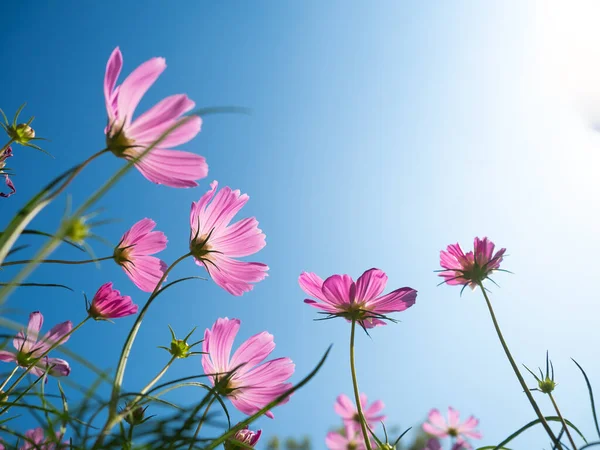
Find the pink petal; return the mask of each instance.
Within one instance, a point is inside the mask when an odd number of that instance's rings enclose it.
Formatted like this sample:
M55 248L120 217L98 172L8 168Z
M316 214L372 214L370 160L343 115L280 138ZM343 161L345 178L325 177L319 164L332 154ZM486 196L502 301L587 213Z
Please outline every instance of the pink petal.
M44 336L40 341L36 343L34 350L33 348L34 355L37 353L42 353L48 350L52 346L60 342L60 346L61 345L67 342L70 336L68 335L72 329L72 321L66 321L55 326L47 333Z
M381 270L373 268L366 271L358 279L356 283L356 301L358 302L369 301L374 299L382 293L387 283L387 275Z
M305 299L304 302L309 305L327 312L334 314L338 313L342 311L338 307L331 305L328 303L320 303L314 300L310 299Z
M325 280L323 284L323 294L330 304L345 305L352 303L355 297L355 285L351 277L347 275L333 275Z
M67 361L57 358L51 358L45 357L38 363L38 367L45 371L49 366L50 368L48 374L55 377L69 376L71 369Z
M273 335L265 331L257 334L245 341L236 351L233 355L230 361L230 367L234 369L244 363L244 365L237 370L236 374L241 375L247 372L262 361L274 350L275 346Z
M460 413L456 410L449 406L448 411L448 427L457 429L460 423Z
M153 58L139 66L125 79L120 88L117 105L119 115L119 119L123 121L125 128L131 123L135 110L141 99L167 66L164 58Z
M113 123L117 116L116 109L113 104L113 92L122 67L123 61L119 47L116 47L109 58L106 68L104 83L104 93L107 112L109 119L109 123Z
M417 291L411 288L404 287L369 302L365 305L375 313L384 314L403 311L414 305L416 301Z
M229 226L219 234L210 240L212 246L219 251L231 257L243 257L251 255L262 249L266 245L265 238L265 234L258 227L258 221L254 218L248 218L239 221Z
M201 131L202 119L198 116L186 116L174 121L165 123L162 128L164 129L161 133L155 134L150 131L146 132L142 135L133 137L136 143L145 146L149 146L157 142L157 146L161 148L173 148L187 143L191 140ZM163 133L174 127L175 123L180 123L177 127L169 131L168 135L159 141Z
M214 264L207 263L206 267L215 283L231 294L236 296L240 296L253 289L253 284L262 280L267 277L268 266L263 263L239 261L217 253L211 255L211 260ZM203 262L199 264L204 266Z
M233 218L249 200L248 194L241 194L239 190L233 190L227 186L217 192L210 204L207 204L207 193L202 197L196 209L197 217L193 217L191 221L192 229L196 231L199 218L200 228L199 235L207 234L214 229L213 237L218 237L220 229L228 226ZM216 187L216 183L210 192L212 198L212 193ZM201 204L205 208L200 208Z
M271 386L288 380L293 374L295 370L295 366L291 359L283 357L275 359L262 364L243 374L239 374L239 377L236 377L243 386L254 388L263 385Z
M205 340L203 343L203 351L209 353L202 358L210 358L213 366L219 374L227 372L232 368L229 362L231 350L235 337L239 330L241 322L237 319L219 318L214 324L211 330L206 329L205 336Z
M349 442L347 438L336 432L329 432L326 436L325 441L326 445L329 450L347 450Z
M323 301L328 302L325 298L322 291L323 284L323 280L319 276L314 273L307 272L303 272L300 276L298 281L301 288L309 295L319 300Z
M204 194L203 195L198 202L192 202L190 214L190 227L192 231L192 238L197 230L199 235L203 235L201 234L202 229L204 212L208 204L213 198L216 192L219 183L215 180L210 185L211 189Z
M437 409L432 409L429 414L428 417L429 422L434 426L440 429L445 430L448 426L445 419Z
M348 420L353 420L356 413L357 412L355 404L352 402L348 396L344 394L340 394L337 398L334 407L335 412L341 417Z
M195 187L199 184L196 181L207 176L208 172L208 166L204 157L188 152L176 150L162 149L157 148L152 150L139 161L135 164L138 170L149 180L155 183L177 188ZM140 154L140 151L134 152L130 151L129 160L136 154Z
M167 269L167 264L163 261L153 256L134 256L131 263L127 262L122 265L123 269L127 275L138 288L145 292L153 292L164 273Z
M438 437L443 438L449 435L448 434L448 433L435 427L428 422L425 422L422 426L422 427L425 432Z
M16 356L15 354L8 351L0 350L0 361L7 362L16 362Z
M157 139L172 126L176 123L180 116L194 108L195 103L184 94L177 94L165 98L137 118L131 125L128 130L128 136L138 142L151 143Z

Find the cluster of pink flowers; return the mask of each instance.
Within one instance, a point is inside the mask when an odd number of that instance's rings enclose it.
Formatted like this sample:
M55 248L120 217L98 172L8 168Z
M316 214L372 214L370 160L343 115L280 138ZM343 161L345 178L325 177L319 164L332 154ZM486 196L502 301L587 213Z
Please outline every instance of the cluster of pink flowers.
M143 176L152 182L176 188L194 188L209 172L203 156L173 149L189 142L201 131L202 119L195 115L185 115L196 106L185 94L170 95L136 118L134 114L141 99L167 66L163 58L150 59L131 72L121 84L117 83L123 64L122 52L117 47L108 59L104 81L104 94L108 120L105 130L107 147L115 156L131 161ZM184 257L192 257L197 265L203 267L216 284L231 295L241 296L267 277L269 267L262 263L241 260L258 252L266 245L265 236L254 217L233 221L250 197L226 186L218 190L218 181L212 181L209 190L191 205L190 218L189 253ZM295 366L290 358L283 357L267 360L275 348L274 336L264 331L249 338L232 353L233 345L241 325L240 319L219 318L203 333L201 365L219 396L226 397L242 414L251 415L261 411L269 418L275 417L269 407L275 400L280 406L289 400ZM356 281L347 274L334 274L324 280L313 272L303 272L298 279L300 287L310 298L303 300L328 318L341 317L352 324L352 337L356 323L366 330L386 324L390 314L405 311L416 303L417 291L407 286L385 293L388 277L381 269L367 269ZM165 282L170 267L156 255L167 248L167 238L150 218L143 218L124 233L114 249L112 259L141 291L155 294ZM40 338L43 315L37 311L30 314L28 327L20 331L13 340L14 352L0 350L0 361L12 362L38 376L68 376L71 371L68 361L47 355L56 347L67 342L74 329L71 321L61 322ZM505 248L494 253L494 244L486 238L475 238L473 251L464 253L459 244L450 245L440 254L441 276L447 284L477 287L500 267ZM348 396L340 394L333 408L343 421L343 430L328 433L325 440L329 450L361 450L378 445L364 434L364 426L372 430L385 420L384 404L380 399L369 405L365 393L359 396L363 422L357 406ZM424 450L441 450L440 438L452 438L452 450L471 449L468 439L479 439L478 420L471 416L462 424L457 410L449 407L447 420L434 408L422 429L432 436ZM100 286L87 308L88 319L105 320L123 318L138 313L138 307L130 297L113 288L112 281ZM224 444L227 450L254 447L262 433L243 428ZM20 449L38 448L59 449L65 444L49 442L41 428L26 432L27 441ZM8 175L2 171L12 152L8 146L0 155L0 171L12 193L0 195L6 197L16 192Z
M47 437L41 427L40 427L26 431L24 437L24 441L23 445L19 447L19 450L66 450L69 446L69 442L65 441L61 442L63 436L58 432L57 432L54 439ZM5 450L5 446L0 442L0 450Z

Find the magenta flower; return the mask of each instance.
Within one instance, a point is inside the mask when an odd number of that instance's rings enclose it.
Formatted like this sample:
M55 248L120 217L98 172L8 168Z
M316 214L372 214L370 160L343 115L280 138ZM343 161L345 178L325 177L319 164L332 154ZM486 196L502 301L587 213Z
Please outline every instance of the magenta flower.
M122 54L117 46L111 55L107 64L104 82L104 93L108 117L108 124L105 130L108 148L117 156L130 160L138 156L177 123L184 122L135 164L142 175L152 182L178 188L192 187L197 186L196 180L206 177L209 170L204 158L195 154L171 149L192 140L200 131L202 121L200 117L182 118L183 114L193 109L196 104L183 94L169 96L141 115L133 120L135 110L143 96L154 83L166 67L165 58L152 58L138 67L118 86L116 85L123 63Z
M30 430L25 433L26 442L20 448L20 450L58 450L67 449L69 444L68 440L60 443L63 434L56 432L56 439L50 439L45 436L43 428L39 427L34 429Z
M387 276L383 271L374 268L368 270L361 275L355 283L349 275L332 275L324 281L314 273L303 272L299 278L300 287L309 295L319 300L305 299L305 303L324 311L332 316L340 316L349 321L357 320L359 324L365 328L372 328L379 325L385 325L384 321L379 319L387 319L386 314L403 311L415 304L417 291L408 287L403 287L385 295L380 296L385 288L387 281Z
M476 430L479 422L475 417L471 416L462 424L460 422L460 413L449 406L448 411L448 421L443 417L437 409L432 409L429 414L428 421L424 423L422 427L424 431L439 438L450 437L458 438L464 447L466 438L481 439L482 435Z
M440 253L440 265L445 269L438 274L445 279L445 283L452 285L459 285L470 286L473 290L494 271L499 269L504 254L506 250L504 247L494 254L494 244L485 237L481 240L477 236L474 240L474 250L465 254L458 243L448 246L446 251L442 250Z
M166 249L167 240L166 236L161 231L152 231L156 225L155 221L145 218L136 223L122 236L121 240L114 251L114 259L123 269L136 286L145 292L152 292L157 286L167 268L167 264L158 258L151 255Z
M328 449L331 450L366 450L362 433L359 426L351 422L345 423L345 430L343 433L337 432L329 432L326 436L325 442ZM372 447L376 447L375 443L371 441Z
M49 374L57 377L69 375L71 370L69 364L64 360L57 358L51 358L42 355L48 351L51 347L58 343L62 346L69 338L69 334L72 329L72 324L70 320L59 324L54 327L39 340L38 339L43 322L43 316L38 310L30 314L28 326L26 331L22 330L17 334L13 341L13 346L17 350L16 354L11 352L0 350L0 361L9 362L14 362L22 368L27 368L33 366L30 372L37 376L42 376L49 367Z
M253 448L259 440L262 432L261 430L256 431L256 432L249 430L247 426L245 428L238 431L234 434L233 439L226 442L224 446L226 450L240 450L248 448ZM245 445L242 446L241 447L240 443Z
M11 147L7 147L7 148L0 152L0 175L4 175L5 183L11 192L7 193L0 192L0 197L5 198L9 197L16 192L14 185L8 175L4 170L6 166L6 160L13 155Z
M104 320L129 316L137 313L138 309L138 305L134 304L130 296L122 296L119 291L113 288L112 282L103 284L96 293L91 303L88 308L88 315L96 320Z
M435 438L430 438L423 449L424 450L442 450L442 448L441 444L439 440Z
M261 332L251 337L240 346L230 358L233 342L238 332L241 323L239 319L218 318L211 329L206 329L203 344L202 364L204 371L209 377L213 386L219 384L219 393L229 398L233 405L244 414L251 415L255 413L291 388L292 384L286 382L294 372L295 367L290 358L279 358L262 363L275 348L273 336L267 332ZM273 414L268 410L267 417L274 418ZM289 397L280 403L288 402Z
M375 401L369 407L366 394L362 393L360 395L360 401L364 417L369 427L374 428L379 423L385 420L386 416L380 414L384 407L384 403L380 400ZM360 425L360 422L357 409L355 403L347 396L344 393L338 396L334 405L334 409L337 414L341 416L344 422L353 422Z
M249 256L259 251L266 245L264 233L258 227L258 222L254 217L243 219L230 225L233 218L247 202L249 198L247 194L240 194L240 191L225 187L216 193L218 182L213 180L210 190L202 196L198 202L192 203L190 219L191 230L190 239L190 250L198 265L204 266L216 284L231 294L237 296L249 291L253 288L252 284L261 281L267 276L268 266L262 263L241 261L234 258Z

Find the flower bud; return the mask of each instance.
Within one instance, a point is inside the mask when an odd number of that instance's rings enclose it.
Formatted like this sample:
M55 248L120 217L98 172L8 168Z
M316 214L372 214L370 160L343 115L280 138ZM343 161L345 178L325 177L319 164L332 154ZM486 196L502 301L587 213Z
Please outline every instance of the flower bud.
M548 377L545 378L538 381L538 387L540 391L546 394L550 394L555 388L557 383L556 384L553 380Z
M27 124L24 123L17 125L12 134L13 139L20 144L24 144L28 142L35 137L35 131Z
M66 233L66 237L72 241L79 244L83 243L86 238L90 235L90 228L85 222L84 218L73 218L70 222L67 229Z
M192 352L192 348L199 344L202 340L191 344L188 343L188 340L192 334L195 330L195 328L186 336L182 339L177 339L174 332L170 326L169 327L172 339L169 348L165 347L159 347L166 350L174 357L182 359L188 357L192 355L199 354L198 352Z
M253 432L246 427L236 432L232 439L226 441L224 445L225 450L241 450L249 448L253 448L260 438L262 431L260 430Z
M138 406L133 409L126 414L124 418L125 421L132 426L141 425L145 420L145 412L148 406L144 407Z

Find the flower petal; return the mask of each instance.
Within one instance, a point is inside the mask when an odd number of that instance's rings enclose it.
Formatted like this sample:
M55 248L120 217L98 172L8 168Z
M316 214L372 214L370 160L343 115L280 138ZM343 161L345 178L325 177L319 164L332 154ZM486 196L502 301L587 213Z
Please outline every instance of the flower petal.
M326 279L323 285L323 294L329 303L337 305L346 305L352 303L355 297L355 285L352 279L349 275L333 275Z
M358 279L356 283L356 301L358 302L369 301L374 299L382 293L385 288L388 279L386 274L382 271L376 268L372 268L364 272Z
M260 363L274 350L275 346L273 335L265 331L257 334L251 337L240 346L233 355L230 361L230 367L233 369L243 364L245 364L237 370L236 375L241 375L249 371L255 366Z
M104 81L104 93L106 106L110 125L117 117L117 111L113 101L116 82L122 69L123 59L119 47L116 47L113 51L107 63Z
M157 148L152 150L139 161L135 165L142 175L151 181L155 183L177 188L183 188L194 187L198 185L197 181L207 176L208 172L208 166L204 157L188 152L178 150L162 149ZM141 151L132 152L130 149L130 155L127 156L129 160Z
M120 86L119 94L117 104L119 119L123 121L125 128L129 126L136 108L140 101L147 91L157 79L167 66L164 58L152 58L139 66L128 76Z

